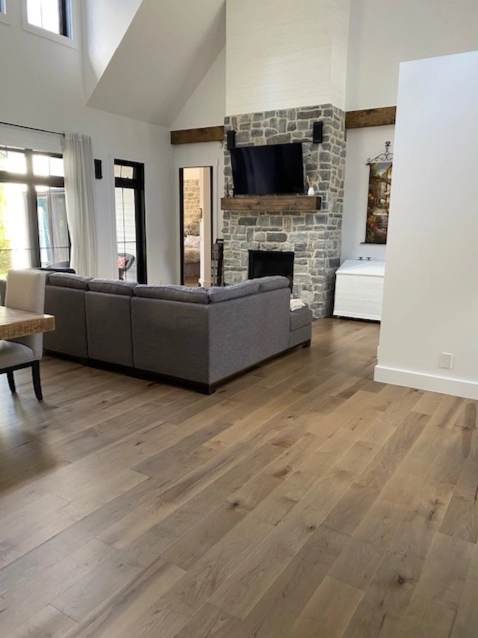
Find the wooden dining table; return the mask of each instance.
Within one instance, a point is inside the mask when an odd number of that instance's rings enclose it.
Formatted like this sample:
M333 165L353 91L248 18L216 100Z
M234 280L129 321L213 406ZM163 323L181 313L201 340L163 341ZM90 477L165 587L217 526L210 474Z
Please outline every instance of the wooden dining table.
M55 320L54 316L46 314L41 314L0 306L0 340L18 338L30 335L53 331L55 328Z

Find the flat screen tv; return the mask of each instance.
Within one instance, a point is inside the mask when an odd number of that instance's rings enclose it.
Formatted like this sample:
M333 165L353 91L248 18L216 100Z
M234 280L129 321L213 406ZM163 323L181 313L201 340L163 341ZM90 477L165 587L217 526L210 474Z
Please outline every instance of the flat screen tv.
M302 151L302 143L290 143L258 146L237 147L230 149L234 190L234 195L304 194L304 175Z

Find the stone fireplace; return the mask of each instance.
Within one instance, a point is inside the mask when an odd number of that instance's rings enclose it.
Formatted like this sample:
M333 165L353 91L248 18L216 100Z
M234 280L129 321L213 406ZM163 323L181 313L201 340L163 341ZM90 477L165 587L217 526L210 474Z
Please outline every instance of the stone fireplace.
M227 284L242 281L248 277L249 251L276 251L294 253L294 294L310 306L316 319L332 314L335 272L340 263L341 237L344 185L345 147L345 113L329 104L323 106L295 108L225 117L225 129L236 131L236 145L241 145L285 143L299 141L303 144L304 174L314 185L316 195L321 197L321 210L314 211L288 210L284 212L262 210L230 211L225 204L223 228L224 246L224 277ZM230 153L225 149L225 183L226 195L232 192L232 174ZM313 122L323 121L323 142L317 145L312 142Z

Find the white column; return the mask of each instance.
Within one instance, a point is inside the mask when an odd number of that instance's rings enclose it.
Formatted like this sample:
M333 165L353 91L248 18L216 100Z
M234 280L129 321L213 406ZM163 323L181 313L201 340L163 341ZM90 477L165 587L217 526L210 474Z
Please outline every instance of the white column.
M478 204L478 121L476 114L478 99L478 52L468 53L401 64L394 156L394 170L385 274L384 299L378 364L375 374L375 380L478 399L478 295L477 272ZM452 355L452 368L443 368L439 359L443 353Z

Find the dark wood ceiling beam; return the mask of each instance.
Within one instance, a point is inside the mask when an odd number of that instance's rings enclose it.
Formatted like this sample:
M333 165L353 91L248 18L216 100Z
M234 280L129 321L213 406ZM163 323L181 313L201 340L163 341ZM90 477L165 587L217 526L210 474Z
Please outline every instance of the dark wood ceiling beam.
M346 128L350 129L370 127L390 125L394 125L396 120L396 106L384 107L351 111L346 112ZM175 145L214 142L223 142L225 137L225 131L224 126L217 126L179 130L171 131L171 144Z
M369 109L350 111L346 112L346 128L350 129L390 125L394 125L396 120L396 106L390 106L388 107L384 107Z
M171 131L171 144L175 145L184 144L215 142L223 142L225 137L224 126L215 126L209 127L188 129Z

